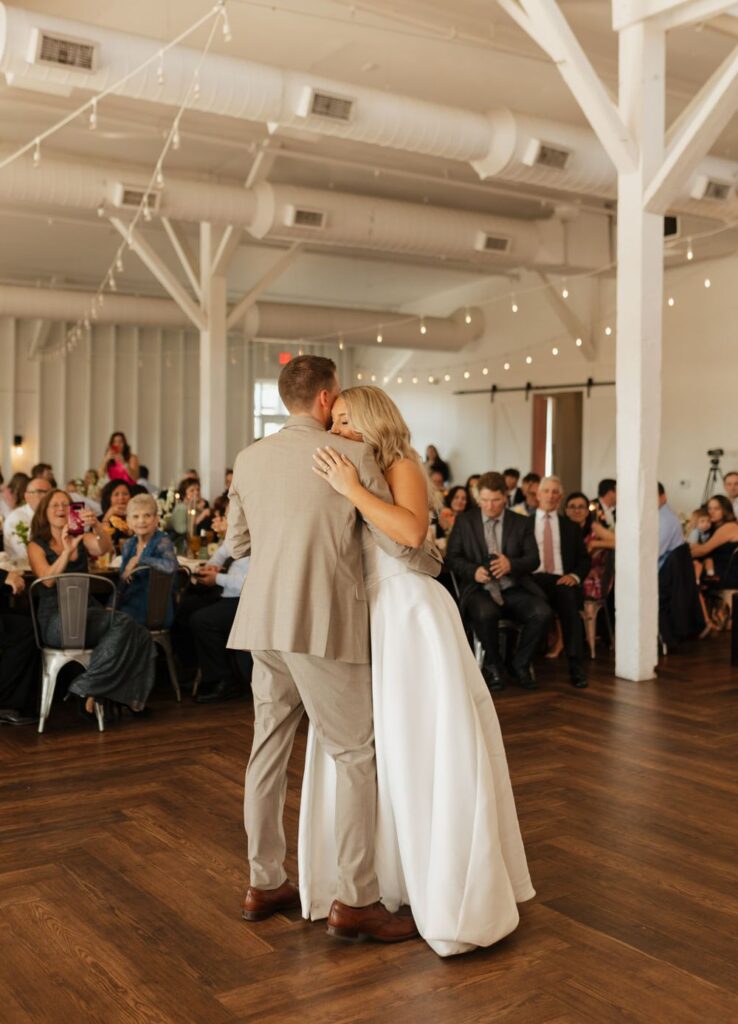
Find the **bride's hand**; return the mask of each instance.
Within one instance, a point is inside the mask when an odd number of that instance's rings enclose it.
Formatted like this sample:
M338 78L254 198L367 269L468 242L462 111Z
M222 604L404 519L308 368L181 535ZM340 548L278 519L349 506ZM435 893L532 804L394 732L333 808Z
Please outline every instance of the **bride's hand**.
M324 449L319 447L313 455L314 462L313 471L324 479L339 493L349 498L360 482L356 468L350 460L327 445Z

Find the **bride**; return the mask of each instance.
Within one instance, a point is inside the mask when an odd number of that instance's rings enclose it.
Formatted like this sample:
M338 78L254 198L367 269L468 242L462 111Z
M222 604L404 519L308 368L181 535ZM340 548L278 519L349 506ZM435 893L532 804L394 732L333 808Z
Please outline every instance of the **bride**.
M378 549L366 527L363 532L364 581L369 605L378 796L376 867L383 902L391 910L409 902L420 934L437 954L446 956L490 945L514 930L520 920L516 904L534 896L521 837L499 724L491 698L471 651L456 606L445 589L428 576L414 572ZM405 422L392 400L380 388L365 386L346 389L334 404L332 433L370 444L392 492L394 505L387 504L362 487L353 464L330 447L316 450L314 470L356 506L364 519L399 543L417 548L425 537L429 520L430 488ZM303 916L314 919L326 917L335 893L335 844L333 836L335 777L333 763L322 751L310 727L301 804L298 849Z

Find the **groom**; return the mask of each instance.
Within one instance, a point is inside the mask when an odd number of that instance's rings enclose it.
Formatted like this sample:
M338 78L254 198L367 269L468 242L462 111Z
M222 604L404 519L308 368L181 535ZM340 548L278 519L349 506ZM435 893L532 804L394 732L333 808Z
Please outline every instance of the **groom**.
M254 922L300 905L298 888L287 879L284 864L286 849L283 821L287 767L297 726L306 709L323 749L335 760L337 780L335 833L338 858L338 891L328 917L328 933L345 938L365 936L384 941L401 941L417 934L412 917L390 914L380 902L374 863L376 792L368 611L363 583L361 548L362 522L351 503L323 483L313 471L312 453L323 444L339 390L335 364L328 358L307 355L290 360L279 377L279 393L290 414L283 429L244 450L237 456L231 488L227 539L234 559L251 553L251 561L228 646L251 651L253 657L254 739L246 775L244 812L251 880L243 905L243 918ZM390 491L368 446L331 435L331 445L352 460L366 489L390 501ZM373 530L377 543L391 555L406 557L413 568L438 576L441 564L425 551L403 548Z

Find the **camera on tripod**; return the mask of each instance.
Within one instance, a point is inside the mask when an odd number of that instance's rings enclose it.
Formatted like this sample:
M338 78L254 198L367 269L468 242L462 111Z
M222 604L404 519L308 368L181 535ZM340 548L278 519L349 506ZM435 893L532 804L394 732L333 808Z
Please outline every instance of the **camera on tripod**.
M707 479L703 495L702 504L705 505L716 489L720 487L723 480L723 474L720 468L720 459L724 454L724 449L720 448L714 448L707 451L707 454L710 460L710 467L708 471Z
M712 461L716 461L720 459L724 454L724 450L721 448L715 448L707 451L707 455L711 458Z

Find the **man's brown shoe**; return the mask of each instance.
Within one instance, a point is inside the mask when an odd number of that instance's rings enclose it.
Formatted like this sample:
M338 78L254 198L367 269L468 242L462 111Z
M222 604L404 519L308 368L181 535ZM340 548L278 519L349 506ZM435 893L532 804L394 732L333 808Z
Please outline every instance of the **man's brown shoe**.
M298 887L286 880L282 885L275 889L268 890L260 889L250 886L247 891L243 904L242 917L248 921L261 921L280 911L300 908L300 897Z
M343 939L357 941L363 938L368 938L384 942L398 942L413 938L418 934L412 914L392 914L379 902L360 908L350 907L334 899L329 913L327 930L330 935Z

